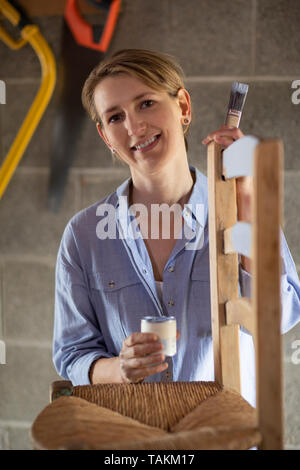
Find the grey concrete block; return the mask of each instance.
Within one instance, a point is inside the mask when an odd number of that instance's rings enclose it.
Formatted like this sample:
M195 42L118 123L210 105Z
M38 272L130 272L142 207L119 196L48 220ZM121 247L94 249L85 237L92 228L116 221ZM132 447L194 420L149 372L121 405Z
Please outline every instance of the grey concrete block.
M119 185L129 177L130 177L130 173L127 167L124 166L122 170L115 173L106 174L102 176L85 176L81 177L81 189L82 193L81 202L81 207L85 208L91 205L100 200L111 193L116 190Z
M167 43L167 51L178 58L184 70L187 75L218 75L251 74L251 28L252 2L241 0L234 0L230 2L202 0L190 0L186 3L179 0L171 0L169 4L169 11L170 33Z
M240 127L244 134L249 134L264 138L281 138L284 146L284 163L285 169L300 169L299 153L300 135L298 131L300 124L300 105L293 104L291 100L291 82L252 82L248 80L249 88L242 116ZM232 82L216 83L194 83L187 80L186 87L191 95L193 110L193 118L189 139L192 156L199 161L206 161L206 148L201 143L202 139L209 133L223 125L225 120Z
M7 364L1 366L0 383L1 394L0 409L0 420L23 421L33 422L40 411L49 404L49 387L52 382L60 379L56 372L52 363L52 356L50 348L41 348L26 346L22 347L10 344L7 347Z
M0 450L8 450L9 448L9 433L6 427L4 427L0 426Z
M298 0L266 0L256 2L257 7L256 18L256 63L255 72L258 74L275 75L288 75L299 74L300 49L300 36L299 27L300 5Z
M33 446L31 442L30 433L30 426L22 425L24 424L20 424L16 426L10 426L3 428L3 432L5 432L7 437L6 438L5 446L2 450L33 450ZM1 434L1 428L0 430L0 436ZM1 444L0 449L1 450Z
M82 127L82 131L77 144L73 167L82 168L82 167L87 168L107 168L120 167L121 165L119 162L113 163L110 151L99 135L94 122L86 115Z
M285 363L284 372L284 399L285 421L285 443L291 445L300 446L300 396L299 392L300 386L300 364L296 365L290 362L291 363Z
M0 154L0 164L4 160L21 126L38 90L38 84L12 84L8 82L7 87L7 104L0 107L3 122L2 129L3 150ZM73 139L77 139L74 153L70 160L70 167L108 167L112 166L111 156L109 151L101 140L95 125L90 119L86 113L83 113L82 120L82 126L79 133ZM53 97L41 119L19 163L19 167L50 167L53 148L53 141L54 123L57 118L56 105L56 98Z
M6 156L28 112L37 92L38 92L39 84L26 84L12 85L8 82L6 85L6 104L0 108L3 123L2 128L3 151L2 160ZM39 124L33 137L29 143L27 149L31 152L33 144L37 146L37 150L38 156L37 161L39 166L45 166L48 164L47 157L47 152L49 144L49 138L40 139L41 135L41 130L45 123L45 118L47 118L50 113L47 109ZM26 160L26 154L28 153L25 149L25 152L19 164L19 165L23 165Z
M299 124L300 126L300 105L293 104L291 100L292 91L291 86L291 82L253 82L249 81L249 90L245 105L241 126L244 132L266 138L282 138L284 147L284 163L285 169L300 169L299 149L300 143Z
M38 58L32 47L28 44L16 51L10 50L1 40L0 45L0 52L1 74L3 78L41 78L41 66ZM60 16L50 16L48 17L43 17L33 18L32 20L39 28L41 33L53 52L56 62L60 55L60 48L62 17ZM5 24L5 29L9 31L15 38L19 37L18 29L12 26L6 19Z
M41 76L41 70L38 58L33 50L29 44L27 44L20 49L15 51L9 49L1 40L0 45L0 52L1 74L1 78L4 79L15 77L26 77L31 76L33 71L35 76ZM5 23L5 29L9 30L10 34L18 37L18 33L15 32L7 20ZM20 67L20 63L22 63L22 67Z
M10 450L33 450L33 445L31 441L30 431L30 427L26 428L21 427L23 428L10 428L9 431L9 446Z
M291 172L286 172L284 179L284 230L289 247L296 265L300 265L300 235L299 231L300 221L300 199L299 195L300 175L299 171L294 174Z
M27 255L56 256L61 237L68 220L77 212L77 208L75 199L75 178L71 176L67 185L63 202L59 213L52 213L47 208L48 177L48 173L30 172L21 173L17 171L14 175L2 198L0 209L0 216L2 228L0 232L0 253L4 254L23 255Z
M3 138L3 132L2 128L3 124L3 108L5 108L5 105L1 104L0 105L0 164L1 164L4 158Z
M282 340L283 338L282 345L283 349L284 361L286 363L294 364L296 367L298 364L299 371L300 373L300 322L285 334L283 335Z
M5 319L4 338L9 340L42 341L48 341L51 343L53 334L54 306L54 282L55 270L54 265L36 262L6 262L4 266L3 287L3 311L5 314Z
M167 41L168 35L173 33L169 30L168 15L168 0L152 0L151 2L142 0L136 0L133 2L123 2L121 13L109 51L109 55L120 49L131 48L138 48L156 50L167 52Z

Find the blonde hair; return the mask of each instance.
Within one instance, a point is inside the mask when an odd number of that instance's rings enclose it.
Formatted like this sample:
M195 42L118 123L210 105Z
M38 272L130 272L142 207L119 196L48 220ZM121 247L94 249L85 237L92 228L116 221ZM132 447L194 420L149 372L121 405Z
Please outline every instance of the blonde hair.
M105 77L117 75L121 73L126 73L134 76L139 79L147 85L157 91L166 91L171 97L176 97L180 88L184 88L184 74L180 65L169 55L149 50L139 49L125 49L117 52L112 56L100 62L92 71L85 82L82 92L82 103L92 120L99 123L102 128L102 123L95 106L94 97L94 92L96 87ZM184 129L184 135L188 132L190 123ZM186 137L185 138L186 150L188 147Z

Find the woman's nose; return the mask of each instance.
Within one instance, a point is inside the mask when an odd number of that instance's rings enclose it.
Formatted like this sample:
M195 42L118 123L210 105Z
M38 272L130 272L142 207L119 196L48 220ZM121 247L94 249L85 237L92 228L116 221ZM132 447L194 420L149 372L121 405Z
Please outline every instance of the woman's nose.
M130 136L137 136L142 135L145 133L147 125L146 125L145 121L141 120L139 117L135 116L127 116L126 120L125 121L125 125L127 129L129 137Z

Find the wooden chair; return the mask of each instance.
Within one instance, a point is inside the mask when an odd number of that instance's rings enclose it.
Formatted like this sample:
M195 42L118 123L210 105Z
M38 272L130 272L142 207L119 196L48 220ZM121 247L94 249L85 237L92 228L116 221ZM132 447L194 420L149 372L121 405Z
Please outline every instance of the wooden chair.
M214 348L215 382L192 382L121 384L102 384L90 386L74 386L68 381L54 382L51 389L51 403L42 410L33 423L31 433L34 449L184 449L246 449L256 446L260 449L281 449L283 445L282 387L280 319L280 230L282 147L279 140L258 141L255 137L247 136L237 141L223 152L219 145L211 143L208 149L209 217L212 330ZM256 354L257 409L253 408L240 394L239 325L247 329L253 336ZM235 178L246 174L253 176L254 194L252 231L251 226L237 221ZM252 299L239 297L238 284L238 255L237 250L243 255L252 257Z

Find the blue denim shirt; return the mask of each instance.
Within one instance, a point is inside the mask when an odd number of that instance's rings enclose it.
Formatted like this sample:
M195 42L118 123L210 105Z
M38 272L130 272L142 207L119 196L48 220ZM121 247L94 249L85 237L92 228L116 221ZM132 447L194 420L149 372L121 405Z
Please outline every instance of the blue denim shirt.
M211 331L208 230L207 177L192 167L196 178L189 201L182 213L187 230L182 238L178 239L164 269L162 298L160 302L149 255L142 237L131 236L135 229L133 223L135 219L128 210L129 186L131 179L126 180L116 191L100 201L75 215L69 222L64 232L58 254L56 272L55 312L53 358L58 374L72 381L73 385L89 384L89 369L93 361L101 357L108 358L118 356L124 339L141 328L141 319L145 316L174 315L181 335L177 343L177 354L168 360L169 366L166 371L147 378L146 382L169 381L187 381L214 380L213 353ZM283 263L282 286L282 332L286 332L298 322L300 317L300 286L294 263L282 233L282 253ZM242 395L251 403L255 404L255 360L252 336L244 330L240 329ZM115 221L115 232L117 236L104 239L99 238L100 224L108 220L104 209L114 208L110 221ZM240 285L242 295L250 296L251 276L240 268Z

